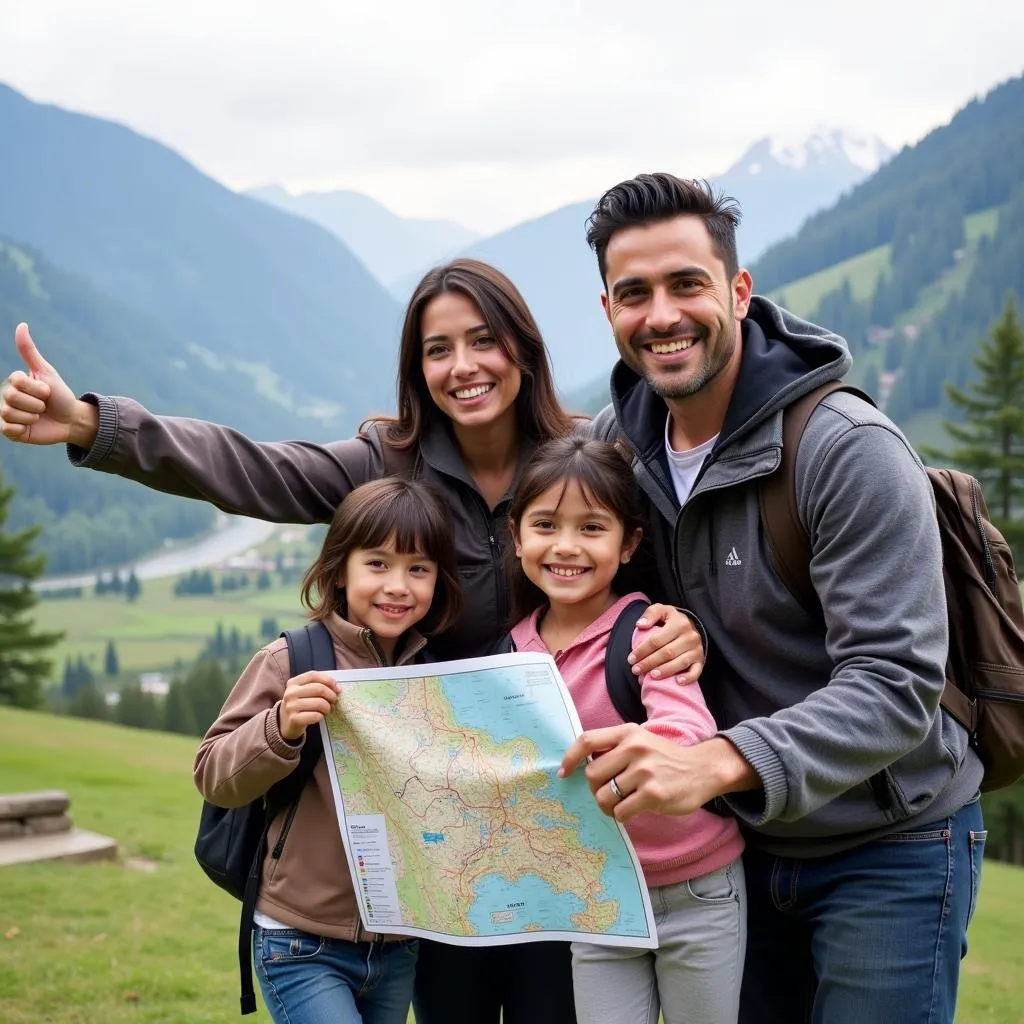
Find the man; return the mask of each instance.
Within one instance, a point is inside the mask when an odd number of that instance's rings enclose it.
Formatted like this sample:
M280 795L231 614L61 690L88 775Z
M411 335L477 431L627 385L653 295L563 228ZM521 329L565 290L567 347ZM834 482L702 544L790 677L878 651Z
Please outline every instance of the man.
M748 839L749 938L740 1012L744 1022L866 1024L953 1021L960 961L976 898L984 837L978 794L982 768L963 730L939 708L948 645L939 535L924 467L897 428L882 414L849 392L829 395L813 413L796 454L797 507L812 540L811 574L822 614L806 611L776 576L760 521L757 486L781 463L783 409L802 395L848 371L851 358L842 339L752 295L751 275L738 266L734 234L739 216L733 201L716 197L706 184L653 173L622 183L602 196L587 230L605 286L602 299L621 358L612 376L613 403L595 422L599 436L625 436L637 455L637 480L648 502L653 543L665 587L702 619L711 643L702 686L722 731L711 740L684 749L631 725L585 733L566 755L564 773L598 753L586 771L601 807L623 821L644 810L683 815L718 797L739 817Z

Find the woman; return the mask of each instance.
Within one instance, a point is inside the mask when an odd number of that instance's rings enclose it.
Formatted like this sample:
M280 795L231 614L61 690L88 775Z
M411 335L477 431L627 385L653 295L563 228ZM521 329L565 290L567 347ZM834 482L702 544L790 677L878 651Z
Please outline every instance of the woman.
M400 343L397 418L370 420L356 438L320 445L303 442L258 443L229 428L202 421L154 416L133 400L88 394L80 401L36 350L25 325L19 326L16 342L31 374L13 372L0 395L0 430L12 440L33 444L68 443L71 462L129 478L156 489L208 501L227 511L280 523L329 522L337 505L356 485L397 472L409 473L439 488L450 508L465 609L453 628L430 644L438 659L474 657L488 652L507 626L508 608L504 566L509 498L520 473L539 443L573 432L574 422L557 401L546 348L528 306L511 281L490 265L462 258L428 272L415 291L406 312ZM417 1024L498 1024L557 1024L574 1020L568 944L544 942L502 947L466 948L422 942L415 1003ZM658 605L646 614L651 623L663 621L637 649L637 672L656 670L693 679L700 667L677 657L677 640L693 628L681 612Z

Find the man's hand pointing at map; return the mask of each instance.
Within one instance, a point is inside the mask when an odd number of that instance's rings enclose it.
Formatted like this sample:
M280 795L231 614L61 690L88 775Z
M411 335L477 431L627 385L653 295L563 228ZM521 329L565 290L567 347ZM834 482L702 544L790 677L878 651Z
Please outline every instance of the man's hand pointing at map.
M689 746L661 737L635 723L586 731L579 736L565 754L559 772L560 777L567 777L589 757L593 758L584 771L601 810L624 822L644 810L675 815L687 815L719 795L759 788L761 781L750 765L727 739L717 737Z

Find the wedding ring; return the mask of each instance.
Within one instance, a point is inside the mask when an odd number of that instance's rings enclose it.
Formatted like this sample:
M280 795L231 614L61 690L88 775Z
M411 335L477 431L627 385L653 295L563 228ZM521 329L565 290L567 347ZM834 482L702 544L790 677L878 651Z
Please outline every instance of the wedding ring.
M616 777L612 777L609 783L610 788L620 802L624 798L624 795L619 786Z

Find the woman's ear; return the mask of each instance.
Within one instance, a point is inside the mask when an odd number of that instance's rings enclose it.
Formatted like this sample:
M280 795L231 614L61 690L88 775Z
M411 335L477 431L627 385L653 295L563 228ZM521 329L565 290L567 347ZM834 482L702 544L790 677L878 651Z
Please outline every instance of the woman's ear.
M627 563L635 552L641 541L643 534L642 528L637 528L629 538L624 539L620 560L623 564Z

